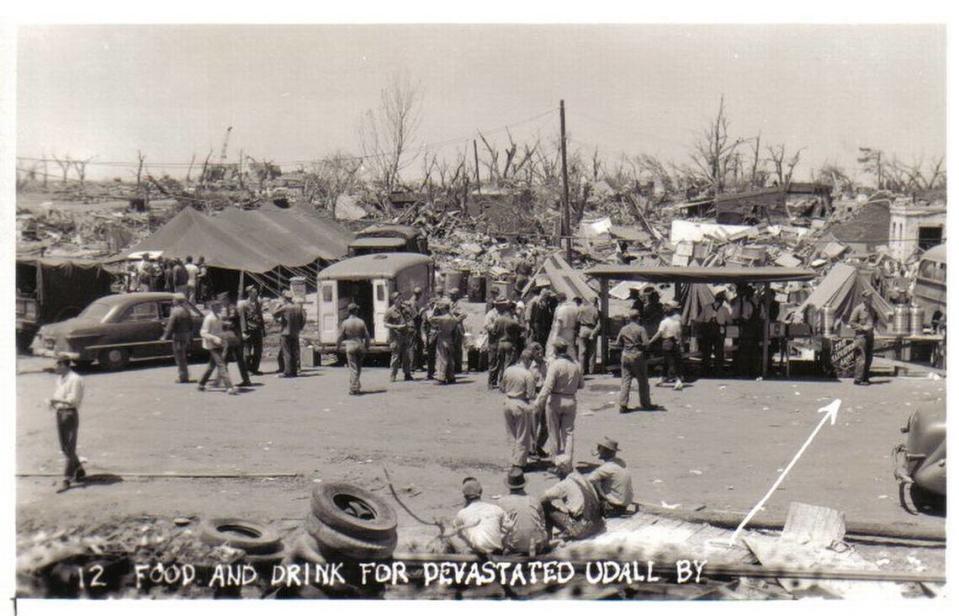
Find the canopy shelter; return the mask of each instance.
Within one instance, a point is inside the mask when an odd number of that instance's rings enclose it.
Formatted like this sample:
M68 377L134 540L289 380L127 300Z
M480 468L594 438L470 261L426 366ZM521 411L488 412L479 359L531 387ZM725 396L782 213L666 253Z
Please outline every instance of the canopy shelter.
M797 268L767 267L660 267L617 265L600 265L585 271L585 275L600 280L600 304L602 325L601 332L601 349L604 367L609 362L609 280L624 280L654 282L721 284L760 283L766 288L773 282L813 280L816 275L813 271ZM763 357L768 357L769 339L769 316L768 295L764 293L763 297L766 305L763 335ZM702 289L696 289L694 296L697 304L704 298ZM767 361L762 361L763 377L767 375ZM683 303L688 308L690 301Z
M284 285L283 278L289 276L308 276L321 266L345 256L353 234L333 221L328 221L300 208L281 208L271 204L266 204L254 211L227 207L216 216L207 216L192 208L185 208L150 236L131 248L128 254L146 251L162 251L162 257L203 256L209 267L240 272L241 287L244 272L262 286L277 292Z
M788 317L799 313L807 323L812 324L812 319L806 317L810 311L817 311L828 306L833 308L835 322L848 321L855 306L860 303L862 291L872 291L873 303L882 329L889 329L893 306L882 297L856 268L844 263L837 263L833 267L801 305L796 308Z

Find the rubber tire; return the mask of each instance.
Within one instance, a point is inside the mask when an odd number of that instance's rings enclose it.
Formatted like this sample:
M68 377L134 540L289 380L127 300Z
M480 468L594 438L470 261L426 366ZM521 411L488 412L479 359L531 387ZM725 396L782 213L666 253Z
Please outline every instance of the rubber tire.
M226 545L232 548L242 550L249 554L268 555L278 552L282 546L280 538L276 532L266 526L236 518L216 518L203 521L199 528L199 538L203 543L213 546ZM243 528L258 536L255 537L247 537L221 531L220 529L229 526Z
M126 368L130 360L130 353L125 349L106 349L100 352L98 359L101 367L108 371L118 371ZM112 354L116 356L111 357Z
M307 518L305 526L306 531L316 540L322 553L326 554L325 550L337 555L358 560L383 560L391 558L398 542L395 532L389 537L378 540L356 538L342 533L328 526L311 514Z
M324 564L328 562L320 551L319 546L315 538L304 531L298 538L292 549L292 554L308 562L316 564Z
M287 550L283 543L281 542L275 551L267 553L255 553L247 552L247 553L243 560L252 564L264 564L280 562L287 556Z
M346 483L331 483L318 486L313 490L311 509L316 518L331 528L351 537L374 540L386 539L395 535L397 524L396 514L392 508L385 500L365 489ZM360 501L373 512L374 518L370 520L359 518L344 511L334 502L334 496L344 495Z
M916 510L921 513L936 512L945 513L946 509L946 496L934 493L914 483L910 487L910 498Z

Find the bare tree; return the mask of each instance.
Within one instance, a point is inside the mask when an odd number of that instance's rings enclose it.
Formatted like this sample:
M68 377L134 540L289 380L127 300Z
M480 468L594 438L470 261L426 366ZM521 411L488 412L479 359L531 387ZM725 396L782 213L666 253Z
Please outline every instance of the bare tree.
M143 155L138 149L137 154L138 159L137 178L137 188L140 189L141 185L142 172L145 159L145 155Z
M801 151L806 148L801 148L795 151L791 156L787 158L785 144L781 144L774 146L768 146L767 149L769 156L768 160L772 163L775 176L777 183L783 190L787 190L791 183L794 171L800 160Z
M833 191L850 192L854 189L854 183L845 170L834 163L824 163L817 172L816 177L817 181L833 186Z
M66 185L68 178L68 173L72 166L72 161L69 155L67 155L63 158L58 158L55 154L51 156L56 163L57 163L60 168L62 172L62 183Z
M902 177L903 190L928 190L946 188L946 174L944 166L944 157L940 156L929 163L928 171L923 171L924 163L922 157L910 165L905 165L894 159L892 166L897 177Z
M191 155L191 160L186 174L185 181L186 184L189 184L191 178L191 174L196 158L195 152Z
M703 132L699 140L693 144L692 160L702 175L709 183L714 194L719 194L725 191L728 176L737 160L737 150L742 143L742 139L731 139L729 135L729 121L725 111L724 97L721 97L719 108L715 118Z
M86 168L87 164L95 157L91 157L84 160L73 160L72 163L77 173L80 183L81 191L84 187Z
M884 154L881 150L865 147L859 148L861 154L857 161L863 165L863 170L867 173L875 175L878 189L883 189L885 185L884 181L885 164L883 160Z
M374 181L387 195L400 184L402 170L409 166L417 157L410 147L421 121L422 97L421 86L411 83L408 75L394 75L389 86L380 91L380 103L376 110L368 109L362 117L359 131L364 155L371 169Z
M357 178L362 165L362 159L343 152L339 151L312 164L310 170L306 172L304 191L309 202L332 211L335 207L337 199L343 194L347 194L358 188Z

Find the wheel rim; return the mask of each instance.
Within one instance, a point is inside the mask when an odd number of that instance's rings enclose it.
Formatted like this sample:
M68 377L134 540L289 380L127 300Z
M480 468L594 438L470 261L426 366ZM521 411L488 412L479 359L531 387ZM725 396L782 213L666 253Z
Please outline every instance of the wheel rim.
M122 362L123 356L123 351L116 349L112 349L107 353L108 361L111 363L117 364Z

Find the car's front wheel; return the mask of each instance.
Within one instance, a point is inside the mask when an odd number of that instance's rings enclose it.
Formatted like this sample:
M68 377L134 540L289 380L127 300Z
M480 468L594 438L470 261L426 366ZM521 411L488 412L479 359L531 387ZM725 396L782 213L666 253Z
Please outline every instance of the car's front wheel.
M129 364L129 352L124 349L107 349L99 353L99 364L105 369L111 371L121 370Z

